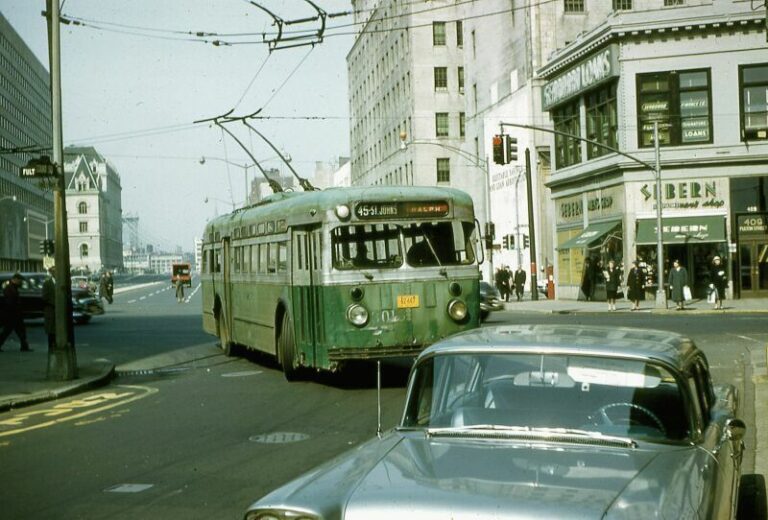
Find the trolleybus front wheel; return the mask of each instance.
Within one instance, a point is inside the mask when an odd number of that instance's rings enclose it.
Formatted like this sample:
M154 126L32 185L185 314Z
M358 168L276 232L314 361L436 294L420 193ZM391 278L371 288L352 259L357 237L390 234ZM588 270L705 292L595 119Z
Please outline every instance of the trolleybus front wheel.
M291 318L286 314L282 320L278 342L279 357L285 377L289 381L295 381L301 379L302 375L302 368L298 365L296 352L294 332Z

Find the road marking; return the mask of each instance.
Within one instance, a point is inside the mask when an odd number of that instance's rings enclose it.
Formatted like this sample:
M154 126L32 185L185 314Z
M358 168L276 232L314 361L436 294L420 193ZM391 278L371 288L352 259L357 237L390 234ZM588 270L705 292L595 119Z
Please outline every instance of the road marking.
M259 370L249 370L251 371L246 371L234 372L222 374L222 377L229 377L227 378L236 377L242 377L262 374L263 372Z
M274 432L272 433L256 435L249 437L249 441L253 442L267 444L284 444L304 441L310 438L308 434L292 432Z
M146 296L142 296L138 299L141 301L141 300L145 300L146 298Z
M104 392L85 397L59 403L49 408L16 413L4 420L0 421L0 437L4 437L51 426L65 422L82 419L93 414L102 412L141 399L158 392L158 389L149 387L130 385L118 385L118 388L129 390L120 393L114 392ZM38 419L43 422L35 423Z
M136 493L144 491L154 486L154 484L138 484L129 483L125 484L121 484L105 489L104 492L129 493Z
M132 299L134 300L130 300L126 303L130 304L134 303L138 300Z
M747 336L729 333L731 335L741 339L755 342L760 343L762 343L762 341L752 338Z

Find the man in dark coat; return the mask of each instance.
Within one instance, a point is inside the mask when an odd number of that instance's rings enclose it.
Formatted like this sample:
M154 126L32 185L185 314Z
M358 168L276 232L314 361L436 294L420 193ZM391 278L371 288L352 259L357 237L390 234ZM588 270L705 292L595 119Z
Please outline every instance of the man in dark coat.
M15 273L7 284L3 290L4 300L4 304L2 309L3 323L2 333L0 333L0 351L2 351L2 345L12 332L15 332L21 344L21 352L27 352L32 351L28 344L25 326L22 313L19 293L19 289L24 279L20 273Z
M643 272L639 265L639 263L636 259L632 264L632 267L628 273L627 282L627 297L632 303L631 311L639 310L639 303L642 298L643 300L643 294L645 283L645 277Z
M526 272L522 268L521 266L518 266L514 274L513 282L514 284L517 301L521 301L524 293L524 288L527 276Z
M48 269L49 275L43 283L42 288L43 311L44 317L44 329L47 335L49 352L55 348L55 277L54 279L55 270L53 266Z
M110 305L113 301L113 279L110 272L108 271L101 275L99 293L101 298L105 298Z
M680 265L680 261L676 259L673 263L673 267L669 273L669 283L671 298L676 304L677 310L684 310L685 298L684 287L688 285L688 274L686 269Z

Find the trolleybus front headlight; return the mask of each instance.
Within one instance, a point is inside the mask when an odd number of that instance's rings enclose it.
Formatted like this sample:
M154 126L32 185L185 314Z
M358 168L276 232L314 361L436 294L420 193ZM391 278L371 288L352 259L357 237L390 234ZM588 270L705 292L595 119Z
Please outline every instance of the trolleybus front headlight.
M336 214L338 218L342 220L346 220L350 215L350 211L349 206L342 204L336 206L335 211Z
M347 310L347 317L350 322L357 327L361 327L367 324L369 318L369 314L367 310L364 306L357 304L352 304Z
M467 305L463 300L454 299L449 302L447 309L449 315L453 320L458 322L463 320L467 317L468 311Z

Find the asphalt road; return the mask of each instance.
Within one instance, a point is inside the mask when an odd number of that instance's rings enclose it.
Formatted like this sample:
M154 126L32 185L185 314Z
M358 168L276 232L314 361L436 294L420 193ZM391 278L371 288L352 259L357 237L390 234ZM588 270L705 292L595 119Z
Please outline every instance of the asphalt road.
M0 518L69 518L151 519L240 518L248 503L310 468L374 436L376 427L376 398L374 366L356 366L357 373L344 378L325 376L306 382L288 384L272 361L259 356L232 358L216 355L176 370L118 377L110 386L89 393L0 415ZM193 294L189 303L177 304L171 291L160 285L120 295L104 316L77 330L78 349L122 363L191 345L213 344L216 340L200 331L200 294ZM555 315L500 313L493 315L488 323L595 323L658 328L688 333L708 354L716 381L731 381L741 389L745 421L752 425L751 408L750 357L753 349L765 347L768 337L764 318L744 315L708 316L653 316L649 314ZM384 370L383 425L390 428L398 421L405 392L406 369L390 365ZM749 470L753 457L745 461Z

